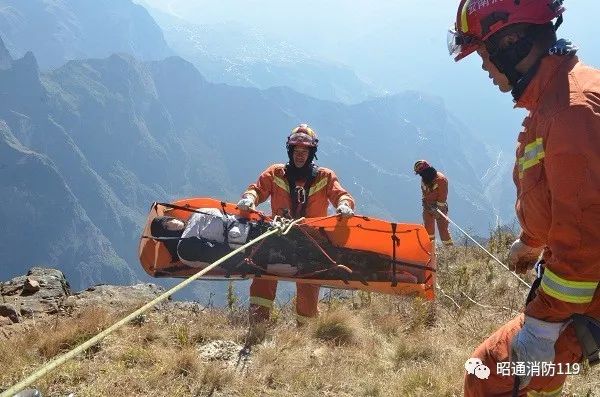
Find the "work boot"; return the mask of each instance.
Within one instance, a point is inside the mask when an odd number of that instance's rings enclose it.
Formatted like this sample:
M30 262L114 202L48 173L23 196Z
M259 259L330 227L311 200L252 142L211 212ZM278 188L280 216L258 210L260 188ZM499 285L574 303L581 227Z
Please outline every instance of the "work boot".
M252 304L250 304L249 309L249 324L268 322L270 318L270 308L263 306Z
M250 324L248 331L245 338L245 346L249 347L263 342L266 336L268 325L266 321L262 322L255 322Z

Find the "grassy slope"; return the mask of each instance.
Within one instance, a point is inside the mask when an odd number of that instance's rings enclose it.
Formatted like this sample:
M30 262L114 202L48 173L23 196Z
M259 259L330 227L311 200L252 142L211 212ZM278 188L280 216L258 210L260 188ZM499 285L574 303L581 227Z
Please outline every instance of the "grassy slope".
M62 367L38 382L37 386L47 395L66 395L73 391L78 396L290 396L457 396L462 394L463 364L475 346L499 325L513 316L520 308L526 292L506 272L473 249L457 247L440 255L439 283L442 289L435 304L413 299L355 293L344 299L327 297L321 304L322 316L306 328L296 328L290 305L276 308L274 321L263 342L254 346L248 358L237 360L237 349L229 361L204 359L197 349L211 341L222 340L245 344L247 327L244 308L235 306L229 309L208 309L199 312L177 309L152 311L141 323L129 325L107 338L99 347ZM95 308L54 321L46 327L25 332L17 338L0 343L0 387L6 387L20 379L53 355L85 339L122 314ZM570 378L565 388L566 396L594 396L600 388L600 367ZM502 249L510 239L495 241L494 249Z

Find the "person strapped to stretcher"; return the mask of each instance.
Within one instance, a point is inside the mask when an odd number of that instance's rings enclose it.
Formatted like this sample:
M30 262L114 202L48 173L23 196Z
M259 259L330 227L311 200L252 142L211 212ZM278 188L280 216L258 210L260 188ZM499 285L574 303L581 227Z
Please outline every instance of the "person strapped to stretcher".
M220 267L229 275L264 274L283 277L353 280L364 282L389 280L390 262L389 256L371 252L335 246L328 241L326 236L307 228L294 228L286 235L275 235L224 262ZM151 233L153 238L161 240L169 251L173 263L180 262L189 267L203 268L266 231L271 225L267 222L250 221L244 218L224 213L214 208L201 208L191 216L187 222L168 216L158 216L151 222ZM405 266L396 276L397 281L413 283L422 282L424 271L415 265L398 263Z

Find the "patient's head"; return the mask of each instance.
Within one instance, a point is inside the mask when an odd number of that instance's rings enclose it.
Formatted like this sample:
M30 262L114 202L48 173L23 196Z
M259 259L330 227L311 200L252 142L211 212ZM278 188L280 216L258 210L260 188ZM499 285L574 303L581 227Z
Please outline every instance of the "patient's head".
M152 220L151 225L151 232L152 236L157 237L179 237L182 233L185 228L185 223L179 219L173 217L167 216L158 216Z
M177 253L177 247L179 240L176 238L181 236L185 228L185 222L173 217L167 216L158 216L151 221L151 235L154 237L174 237L174 239L167 239L163 241L171 256L173 263L179 260Z

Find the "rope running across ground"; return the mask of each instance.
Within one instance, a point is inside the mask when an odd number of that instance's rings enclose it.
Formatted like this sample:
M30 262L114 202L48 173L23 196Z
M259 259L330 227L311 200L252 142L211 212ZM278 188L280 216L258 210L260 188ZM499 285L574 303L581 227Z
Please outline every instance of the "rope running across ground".
M285 235L297 224L305 219L304 217L294 220L289 220L285 218L276 217L272 222L272 227L264 233L242 246L236 249L164 293L90 339L68 352L60 356L44 365L28 377L1 393L0 397L10 397L22 390L54 369L103 340L104 338L161 302L167 299L176 292L182 289L214 268L240 252L260 241L274 234L278 234Z

